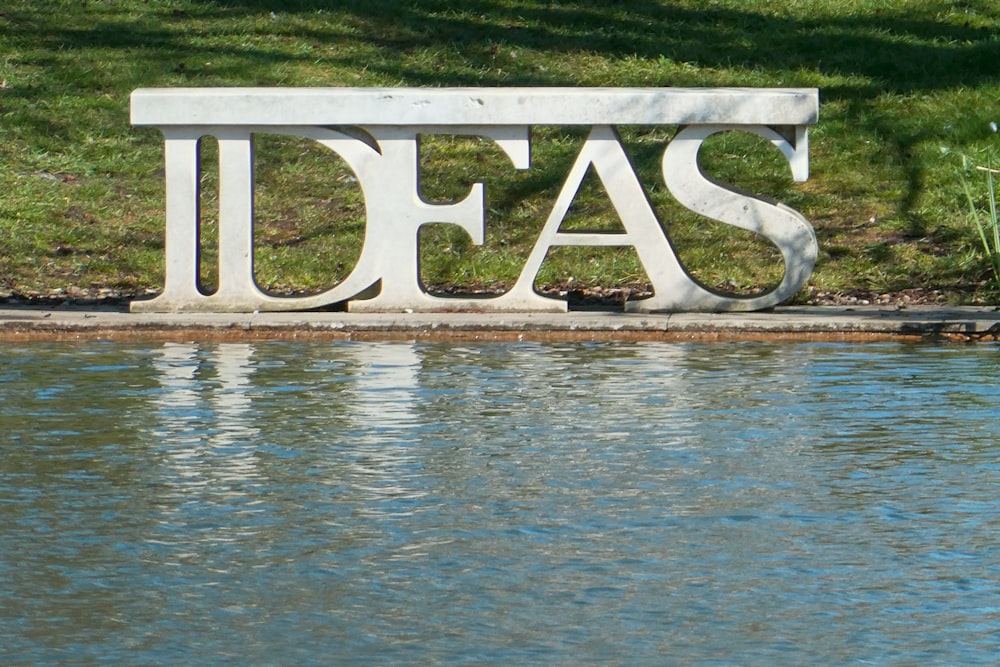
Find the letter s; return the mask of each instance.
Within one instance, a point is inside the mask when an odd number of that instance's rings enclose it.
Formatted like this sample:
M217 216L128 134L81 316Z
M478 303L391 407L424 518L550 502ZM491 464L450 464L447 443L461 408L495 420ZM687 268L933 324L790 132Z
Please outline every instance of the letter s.
M661 166L664 180L670 192L685 207L711 219L763 235L780 250L786 268L781 283L771 291L752 297L722 297L723 303L712 304L720 310L747 311L771 307L793 296L807 281L814 267L818 253L818 245L814 230L806 219L796 211L780 203L773 203L733 189L706 176L698 163L698 152L703 142L713 134L733 130L749 131L771 142L781 150L792 167L795 180L805 180L808 172L808 147L804 129L800 129L795 145L772 128L764 126L697 125L682 128L664 152Z

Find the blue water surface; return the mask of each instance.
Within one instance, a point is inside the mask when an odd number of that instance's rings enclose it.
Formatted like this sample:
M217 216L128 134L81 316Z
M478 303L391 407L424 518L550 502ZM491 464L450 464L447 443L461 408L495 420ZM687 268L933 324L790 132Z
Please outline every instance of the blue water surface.
M257 343L137 345L90 343L0 345L0 665L137 665L993 665L1000 654L1000 431L1000 349L992 346L871 345L774 343L606 344Z

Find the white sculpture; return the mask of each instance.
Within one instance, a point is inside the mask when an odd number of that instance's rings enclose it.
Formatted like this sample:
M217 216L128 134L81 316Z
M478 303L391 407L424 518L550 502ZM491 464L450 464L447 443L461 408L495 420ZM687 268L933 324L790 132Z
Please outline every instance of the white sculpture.
M818 119L818 92L814 89L612 89L596 88L338 89L225 88L221 89L139 89L132 94L132 124L158 127L164 133L167 187L165 287L157 298L130 304L138 312L300 310L346 301L350 311L425 311L467 309L498 311L566 311L567 302L535 293L533 282L549 247L562 245L633 246L653 286L653 297L628 303L629 311L745 311L771 307L794 295L812 272L819 249L810 224L795 210L735 191L704 176L698 164L698 148L710 134L731 130L749 131L771 141L785 154L796 182L808 179L807 127ZM529 169L529 132L531 125L584 125L592 127L518 280L506 294L490 298L445 298L430 296L420 287L417 244L419 227L430 222L457 224L479 245L484 241L486 209L482 184L475 184L466 199L452 204L427 204L418 194L418 136L423 133L485 136L497 143L517 169ZM351 275L324 293L303 297L278 297L261 292L253 277L253 135L262 133L291 135L315 140L340 156L356 174L364 195L367 227L361 255ZM664 181L678 202L706 217L760 234L776 245L785 261L785 275L775 290L751 297L725 296L704 288L685 273L647 200L614 125L682 125L661 159ZM219 146L219 286L208 295L198 289L199 139L216 136ZM621 219L623 233L559 232L560 226L589 167L593 166ZM376 296L368 288L380 285Z

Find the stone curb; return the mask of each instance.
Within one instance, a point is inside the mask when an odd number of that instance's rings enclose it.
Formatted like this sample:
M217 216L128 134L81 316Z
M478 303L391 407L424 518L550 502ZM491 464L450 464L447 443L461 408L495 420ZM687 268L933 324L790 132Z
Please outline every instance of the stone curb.
M401 340L682 340L799 339L870 340L903 339L990 341L1000 340L1000 307L918 306L903 308L868 306L849 307L835 306L780 307L765 312L729 313L636 314L599 311L572 311L568 313L372 313L316 312L234 314L228 313L136 314L121 308L69 306L48 307L0 307L0 341L105 339L114 340L235 340L260 339Z

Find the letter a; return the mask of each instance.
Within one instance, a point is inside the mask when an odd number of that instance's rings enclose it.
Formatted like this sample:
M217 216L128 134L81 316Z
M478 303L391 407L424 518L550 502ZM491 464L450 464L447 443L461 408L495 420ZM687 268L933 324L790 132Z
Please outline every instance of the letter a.
M627 304L630 310L658 310L675 303L678 296L703 291L683 270L647 198L640 182L615 130L609 126L595 126L581 150L559 194L552 210L517 282L508 293L496 299L498 309L566 311L566 301L545 297L535 292L533 286L536 275L549 249L554 246L633 246L654 288L654 297ZM600 179L622 223L625 233L559 232L560 227L591 164ZM672 292L675 298L667 298Z

